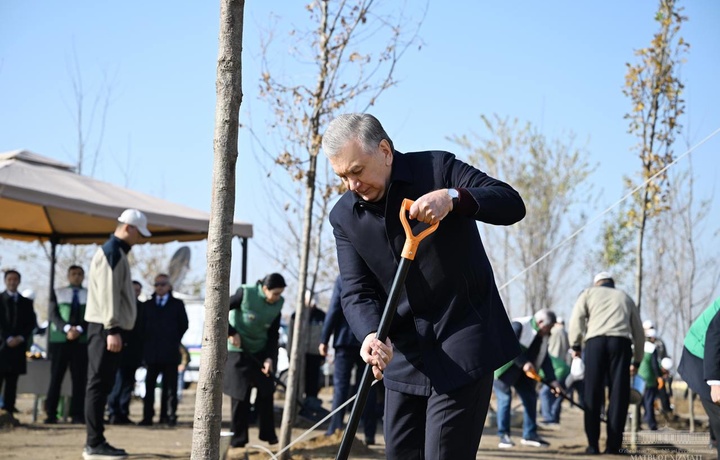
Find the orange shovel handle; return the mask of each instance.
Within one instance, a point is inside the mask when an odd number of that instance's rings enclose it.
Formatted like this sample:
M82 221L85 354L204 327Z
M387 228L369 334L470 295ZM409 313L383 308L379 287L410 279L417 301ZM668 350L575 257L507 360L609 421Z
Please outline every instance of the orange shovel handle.
M414 235L408 222L406 214L410 209L414 201L409 199L404 199L401 206L400 213L400 219L405 231L406 239L401 255L402 257L410 260L414 260L419 243L426 237L432 233L437 229L439 222L435 223L424 230L417 235Z

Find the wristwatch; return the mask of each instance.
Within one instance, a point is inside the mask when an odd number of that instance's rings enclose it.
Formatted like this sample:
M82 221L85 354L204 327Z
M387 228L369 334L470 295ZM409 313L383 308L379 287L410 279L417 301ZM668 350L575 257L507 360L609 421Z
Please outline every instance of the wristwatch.
M454 210L459 201L459 197L460 197L458 190L454 188L448 188L447 190L447 194L451 197Z

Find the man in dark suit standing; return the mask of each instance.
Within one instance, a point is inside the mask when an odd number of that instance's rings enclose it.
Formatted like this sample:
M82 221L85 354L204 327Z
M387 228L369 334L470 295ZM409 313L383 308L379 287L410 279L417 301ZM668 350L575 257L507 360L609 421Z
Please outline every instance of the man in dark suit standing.
M343 314L341 303L342 280L337 276L327 314L323 325L320 342L318 349L321 356L325 357L328 353L328 344L332 335L333 339L334 357L332 411L334 412L325 435L331 435L344 427L345 408L337 410L342 404L346 402L351 393L350 382L353 369L355 369L356 381L360 379L365 364L360 355L360 343L353 334ZM362 415L365 440L366 445L374 445L377 424L375 384L368 393L368 401ZM357 391L355 387L353 394Z
M3 409L12 414L18 411L15 406L18 379L20 375L25 374L27 369L26 357L25 353L31 338L32 331L36 326L36 318L32 301L19 294L17 290L21 280L21 274L15 270L6 270L4 277L6 289L0 296L0 388L4 387L3 400Z
M323 149L336 173L348 189L332 210L330 218L336 240L338 260L342 282L342 303L345 315L355 335L362 340L361 353L365 362L372 364L375 378L384 378L386 390L385 436L388 458L417 459L475 459L492 391L493 371L519 355L519 346L496 287L492 270L476 225L477 221L499 225L510 225L524 218L525 208L522 199L512 187L458 160L450 152L434 151L401 154L394 149L392 141L376 118L367 114L345 114L332 121L323 137ZM421 223L434 224L442 221L437 230L423 241L409 270L387 341L383 343L375 338L385 303L396 273L405 237L399 216L400 205L405 198L415 200L408 213L416 235Z
M143 357L143 344L145 331L144 304L139 298L142 292L142 284L136 280L132 280L136 298L137 313L134 327L127 335L127 339L121 352L120 361L113 388L108 398L108 405L109 425L130 425L134 424L129 417L129 407L136 381L135 376L137 369L141 366Z
M176 412L178 403L177 395L178 375L178 366L180 362L180 353L179 348L182 338L188 327L188 319L183 301L174 297L168 275L159 273L154 280L155 293L144 305L145 326L143 355L147 370L145 382L146 393L144 399L143 419L138 425L149 426L153 424L156 379L162 373L162 396L160 418L160 423L165 423L171 426L175 426L177 422Z

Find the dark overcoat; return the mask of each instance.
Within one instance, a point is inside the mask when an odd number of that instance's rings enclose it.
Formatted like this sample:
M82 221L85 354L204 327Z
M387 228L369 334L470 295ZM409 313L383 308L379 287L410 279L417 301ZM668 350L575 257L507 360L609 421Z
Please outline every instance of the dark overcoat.
M182 338L188 327L188 319L185 306L183 301L174 297L170 294L165 305L161 307L157 306L155 293L146 301L143 308L144 322L143 356L146 364L180 364L180 345Z
M27 365L26 351L30 343L32 333L37 324L32 300L26 298L18 294L17 304L6 290L0 296L0 373L26 374ZM6 340L12 336L24 336L25 342L13 348L9 347Z
M330 221L333 226L342 281L342 303L344 313L356 337L361 339L377 330L385 303L398 267L405 237L399 216L402 201L406 198L414 200L431 191L447 188L465 188L479 206L473 217L452 212L442 220L436 232L423 240L411 265L389 335L395 347L395 356L383 375L387 389L411 394L429 396L432 388L442 394L464 386L492 372L519 354L520 348L497 289L492 269L481 240L476 221L499 225L510 225L524 218L525 208L522 199L513 188L458 160L449 152L432 151L406 154L394 152L390 184L386 191L385 209L378 210L376 204L364 202L353 192L345 192L331 212ZM411 220L415 235L424 224Z

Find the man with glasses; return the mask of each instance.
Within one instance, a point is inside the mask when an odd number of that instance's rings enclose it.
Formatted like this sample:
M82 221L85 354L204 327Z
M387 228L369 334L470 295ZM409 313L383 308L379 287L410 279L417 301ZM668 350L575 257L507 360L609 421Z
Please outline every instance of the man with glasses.
M172 287L167 274L158 274L155 279L154 285L155 291L151 298L144 304L144 320L145 326L143 339L144 343L143 355L147 371L145 382L145 390L143 418L139 425L144 426L151 426L153 422L155 396L154 392L158 376L162 373L162 397L160 417L160 423L165 423L170 426L175 426L177 421L176 413L178 402L177 396L178 374L178 367L181 358L179 349L182 337L188 328L188 319L183 301L174 297L172 293Z
M85 401L85 412L87 439L83 454L84 460L127 457L126 451L112 446L105 440L103 415L108 396L113 386L124 342L121 333L132 330L136 319L136 303L130 268L127 256L132 246L151 234L147 228L147 218L143 213L135 209L127 209L120 216L115 231L105 243L97 250L90 264L89 275L88 296L84 320L88 322L88 378Z

